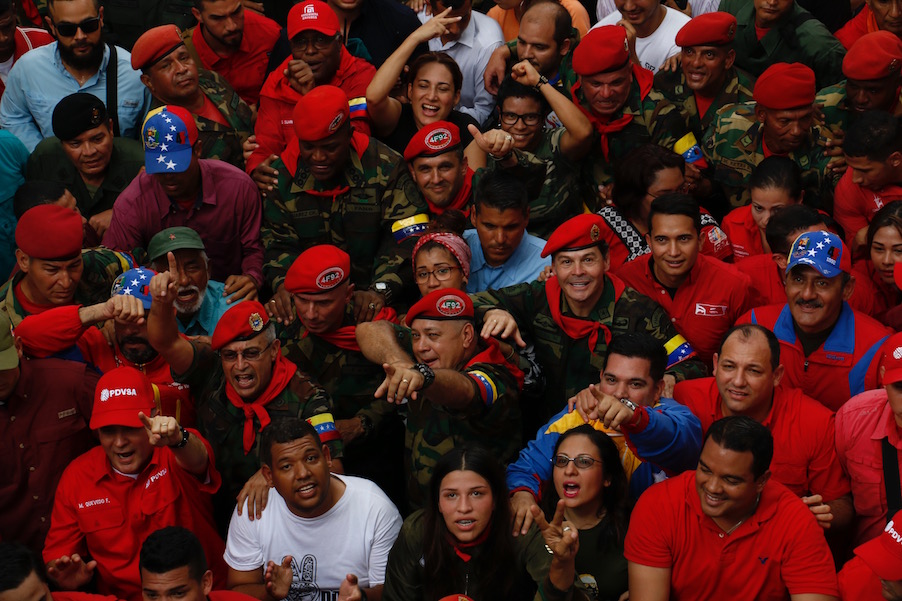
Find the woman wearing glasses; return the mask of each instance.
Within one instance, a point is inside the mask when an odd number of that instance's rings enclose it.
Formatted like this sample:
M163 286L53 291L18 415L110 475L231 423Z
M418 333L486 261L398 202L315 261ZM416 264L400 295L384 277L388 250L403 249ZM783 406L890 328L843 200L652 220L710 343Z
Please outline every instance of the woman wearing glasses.
M531 600L538 586L540 598L550 601L588 598L573 587L575 579L574 560L578 544L571 525L564 521L560 510L549 523L539 514L539 527L534 526L527 535L514 539L509 528L511 517L503 468L489 452L479 446L464 446L452 450L437 461L430 483L428 505L407 518L389 556L383 598L392 601L433 601L449 595L465 595L476 600Z
M579 532L579 548L575 560L576 571L585 588L599 601L618 600L628 589L627 562L623 555L623 544L629 521L630 505L627 480L615 443L603 432L596 430L590 425L583 425L566 432L558 439L553 458L552 480L548 482L543 497L546 516L553 513L559 501L563 501L563 518Z
M420 237L412 253L415 281L423 297L436 289L451 288L465 291L470 272L471 251L467 243L460 235L467 223L466 219L459 211L449 210L436 218L429 232Z

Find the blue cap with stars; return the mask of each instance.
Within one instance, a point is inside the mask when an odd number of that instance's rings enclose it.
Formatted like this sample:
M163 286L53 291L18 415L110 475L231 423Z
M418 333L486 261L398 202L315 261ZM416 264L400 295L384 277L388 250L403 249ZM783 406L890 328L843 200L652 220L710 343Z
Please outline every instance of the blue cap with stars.
M794 267L798 265L806 265L815 269L827 278L833 278L844 272L851 273L851 256L849 251L838 235L825 231L805 232L798 237L793 244L790 251L786 270L787 274Z
M149 112L143 123L142 136L145 152L145 166L147 174L172 173L181 173L188 169L192 156L192 148L198 137L196 125L192 116L186 109L172 105L165 105Z
M146 268L135 268L127 271L118 276L114 282L111 291L111 297L117 295L127 295L135 297L141 300L145 310L149 310L151 306L151 297L149 289L150 281L156 272Z

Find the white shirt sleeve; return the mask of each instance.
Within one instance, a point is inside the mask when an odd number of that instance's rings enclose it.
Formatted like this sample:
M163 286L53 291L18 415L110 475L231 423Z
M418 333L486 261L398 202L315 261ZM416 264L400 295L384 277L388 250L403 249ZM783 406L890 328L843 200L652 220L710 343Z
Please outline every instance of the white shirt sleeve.
M264 566L265 558L258 532L259 521L252 521L248 519L248 511L245 503L243 515L238 515L236 506L230 521L224 556L225 562L232 568L239 571L250 571L258 569ZM275 493L271 492L271 496Z

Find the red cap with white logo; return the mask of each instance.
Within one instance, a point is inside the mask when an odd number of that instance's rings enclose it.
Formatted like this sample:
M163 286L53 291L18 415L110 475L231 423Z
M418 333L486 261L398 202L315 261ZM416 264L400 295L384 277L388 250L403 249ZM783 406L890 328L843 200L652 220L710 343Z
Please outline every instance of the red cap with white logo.
M882 534L855 549L854 553L861 558L881 580L895 581L902 580L902 528L902 511L895 513L892 519L886 526Z
M109 426L144 427L138 416L139 411L150 417L155 405L153 385L143 373L131 367L122 366L105 373L97 383L90 425L91 430Z
M887 385L902 381L902 333L896 333L885 341L883 345L884 360L882 365L885 369L883 377L883 384Z

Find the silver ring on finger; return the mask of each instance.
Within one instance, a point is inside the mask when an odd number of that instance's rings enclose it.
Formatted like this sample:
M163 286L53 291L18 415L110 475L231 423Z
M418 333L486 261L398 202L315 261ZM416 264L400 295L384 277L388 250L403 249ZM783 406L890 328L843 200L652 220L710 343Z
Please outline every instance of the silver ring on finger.
M401 382L407 384L405 383L409 383L409 380L407 379L402 379Z
M571 527L569 526L567 526L563 528L563 532L567 532L571 530Z
M376 308L376 304L372 302L368 304L368 306L370 310L375 310Z

